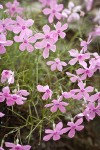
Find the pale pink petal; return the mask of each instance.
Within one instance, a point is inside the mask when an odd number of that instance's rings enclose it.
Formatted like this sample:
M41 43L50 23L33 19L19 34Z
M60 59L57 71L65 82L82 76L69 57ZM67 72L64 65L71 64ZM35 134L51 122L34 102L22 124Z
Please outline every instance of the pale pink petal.
M73 129L71 129L68 134L68 137L73 138L75 135L75 130Z

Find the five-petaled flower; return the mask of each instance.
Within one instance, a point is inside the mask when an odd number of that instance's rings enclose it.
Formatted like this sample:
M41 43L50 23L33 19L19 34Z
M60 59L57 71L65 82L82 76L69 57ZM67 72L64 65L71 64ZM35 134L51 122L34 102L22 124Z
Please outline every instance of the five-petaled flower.
M68 103L67 102L63 102L62 99L64 97L60 96L62 97L58 97L60 98L56 100L55 98L52 102L53 103L47 104L45 106L46 108L51 107L50 111L54 113L55 112L59 109L62 113L65 113L66 112L66 108L64 107L68 106Z
M16 36L15 35L14 39L16 42L20 42L23 44L20 44L19 49L22 51L27 50L28 52L32 52L34 49L35 48L31 45L36 42L36 38L35 40L34 36L27 36L25 35L24 37Z
M69 132L68 135L68 137L73 138L75 135L75 131L81 131L84 127L85 126L81 125L83 121L83 119L82 118L78 119L75 123L73 122L68 122L67 125L70 126L66 128L67 132Z
M75 65L77 61L78 63L79 61L79 64L85 67L87 66L87 62L86 64L85 60L90 58L90 53L87 53L83 54L78 52L78 50L73 49L69 51L70 55L73 57L75 57L69 61L70 66L71 65Z
M59 140L62 134L66 133L67 129L66 131L66 128L63 128L63 126L62 122L59 122L53 130L47 129L45 131L46 134L49 134L43 137L44 142L45 141L48 141L53 137L54 142L55 141Z
M48 61L47 64L49 66L51 66L51 71L58 70L58 71L62 71L63 70L63 66L67 66L67 65L64 61L60 61L60 60L61 59L57 58L55 59L53 60L55 61Z
M43 12L45 15L49 15L48 21L51 23L53 22L55 16L59 21L61 19L62 15L61 16L61 12L63 9L63 4L56 4L58 3L54 0L50 2L50 8L45 8L43 11Z

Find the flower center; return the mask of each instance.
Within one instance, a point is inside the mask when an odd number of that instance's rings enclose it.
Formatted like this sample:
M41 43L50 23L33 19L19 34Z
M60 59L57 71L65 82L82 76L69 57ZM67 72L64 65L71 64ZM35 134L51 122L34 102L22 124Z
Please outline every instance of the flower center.
M45 36L46 39L50 39L50 36L48 35Z
M12 7L12 11L15 11L16 10L15 7Z
M22 26L22 29L25 30L27 28L24 26Z
M52 10L52 13L56 13L56 10Z
M88 70L86 70L86 72L88 75L90 71Z
M78 59L82 59L83 58L81 54L80 56L79 54Z
M27 43L27 40L24 40L24 43Z

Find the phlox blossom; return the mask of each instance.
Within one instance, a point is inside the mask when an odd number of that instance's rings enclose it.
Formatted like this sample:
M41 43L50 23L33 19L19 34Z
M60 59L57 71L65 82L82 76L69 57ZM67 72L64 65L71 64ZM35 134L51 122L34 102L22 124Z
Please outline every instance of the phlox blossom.
M48 104L45 105L46 108L51 107L50 111L54 113L55 112L59 109L62 113L65 113L66 112L66 108L64 107L68 106L68 103L63 101L62 102L62 97L58 97L60 98L56 100L57 99L52 100L52 103Z
M72 91L78 94L76 96L75 94L75 98L78 100L79 100L83 98L85 98L87 101L89 97L89 93L92 92L93 92L94 88L95 87L89 86L85 88L85 86L83 82L82 81L78 83L78 85L80 89L73 89Z
M69 61L70 66L71 65L75 65L78 61L79 63L79 64L83 66L87 66L87 62L86 64L85 60L90 58L90 53L87 53L83 54L78 52L78 50L73 49L69 51L70 55L70 56L75 57Z
M75 123L73 122L68 122L67 125L70 126L66 128L68 133L69 130L68 136L69 138L73 138L75 135L75 131L79 131L83 130L84 126L82 125L81 125L83 121L83 119L82 118L78 119Z
M28 28L31 27L34 23L35 22L31 19L25 20L23 19L19 16L16 17L16 22L13 28L13 32L16 34L20 33L20 37L24 37L25 35L30 36L28 35L32 35L32 30Z
M55 40L56 38L56 42L58 40L58 36L60 36L60 38L64 39L66 35L66 33L64 31L68 28L68 24L67 23L63 25L62 26L61 22L56 22L58 23L54 26L55 28L55 30L51 32L53 32L53 36Z
M47 100L49 97L51 99L53 93L51 89L50 89L48 85L45 86L39 85L38 84L37 89L38 91L44 93L42 97L43 100Z
M62 15L61 16L61 12L63 9L63 4L56 4L58 3L54 0L52 0L50 3L50 8L45 8L43 11L43 12L45 15L49 15L49 16L48 20L50 24L51 23L54 21L54 17L56 17L59 21L61 19Z
M14 82L14 72L10 70L3 70L1 74L1 83L2 83L8 82L8 84L13 84Z
M58 71L62 71L63 70L63 66L67 66L67 65L64 61L60 61L60 60L61 59L57 58L55 59L53 60L55 61L48 61L47 64L49 66L51 66L51 71L58 70Z
M0 92L0 102L2 102L6 100L8 100L8 99L11 95L10 94L10 90L8 86L4 87L2 90L2 92Z
M16 0L14 0L12 4L11 2L6 3L7 11L11 16L12 17L16 16L17 15L22 15L23 9L24 8L20 7L20 3Z
M10 150L30 150L31 148L31 146L29 145L24 145L16 144L8 142L5 142L5 146L8 148L10 148Z
M34 49L35 48L31 45L36 42L36 38L35 40L34 36L27 36L25 35L24 37L16 36L15 35L14 40L17 42L21 42L20 46L19 47L20 50L22 51L27 50L28 52L32 52Z
M88 69L88 67L80 68L76 70L77 75L81 75L80 79L83 80L85 80L88 76L89 78L93 76L94 72L94 71L91 67L91 65Z
M46 128L45 133L49 135L44 136L43 139L45 141L49 141L53 136L53 140L56 141L60 139L62 134L66 133L66 128L63 128L63 123L61 122L59 122L55 127L53 130L49 129L47 129Z

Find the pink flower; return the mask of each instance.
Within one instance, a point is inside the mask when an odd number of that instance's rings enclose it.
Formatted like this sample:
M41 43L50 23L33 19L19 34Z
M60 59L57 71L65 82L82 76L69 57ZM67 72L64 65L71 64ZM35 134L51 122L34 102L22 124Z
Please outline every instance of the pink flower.
M53 137L54 142L55 141L59 140L61 135L65 133L66 133L66 128L63 128L63 126L62 122L59 122L53 130L47 129L45 131L46 135L47 134L49 135L44 136L43 140L46 141L48 141Z
M11 94L10 97L8 97L6 102L7 106L12 106L16 103L18 105L23 105L25 100L27 99L19 95L15 94Z
M73 122L68 122L67 125L70 126L66 128L68 133L69 130L68 137L73 138L75 135L75 131L79 131L83 130L84 126L82 125L81 125L83 121L83 119L82 118L78 119L75 123Z
M81 6L80 5L76 6L75 6L73 2L69 2L68 5L68 9L64 9L62 12L62 16L65 18L67 18L67 22L71 23L72 22L79 20L82 12L81 11ZM80 15L79 13L80 11Z
M0 118L4 117L5 115L5 113L4 115L1 111L0 114Z
M66 34L64 31L65 30L68 28L68 24L67 23L63 25L61 25L61 22L57 22L56 26L55 24L55 29L57 30L52 31L53 33L54 40L56 37L56 42L58 40L58 36L62 37L60 38L65 38Z
M17 145L13 143L7 142L5 142L5 146L9 148L11 149L9 150L30 150L31 148L31 146L29 145L23 145L17 144Z
M3 9L3 5L0 4L0 9Z
M45 15L49 15L48 21L51 23L53 22L55 16L58 20L60 20L62 16L60 12L61 12L63 8L63 4L57 4L57 2L55 1L51 1L50 6L50 8L45 8L43 11L43 12Z
M87 51L88 47L88 45L92 42L91 35L89 36L87 41L81 41L81 46L83 47L81 51L85 53Z
M70 77L72 77L70 79L72 83L73 81L73 83L77 81L80 82L81 80L81 78L79 76L72 74L68 72L65 73Z
M46 108L51 107L50 111L54 113L55 112L59 109L62 113L65 113L66 112L66 108L64 107L68 106L68 103L62 101L62 97L63 99L62 95L61 98L60 96L58 100L55 99L51 102L53 103L47 104L45 106Z
M45 59L49 57L49 51L52 50L50 51L55 52L56 50L56 46L53 42L49 43L51 42L44 42L46 43L43 42L39 43L41 42L37 42L35 45L35 48L38 49L43 49L43 56Z
M86 2L86 10L89 11L90 11L93 5L94 0L85 0Z
M13 28L13 32L16 34L20 33L20 37L24 37L25 35L29 36L32 35L32 30L28 28L31 27L33 25L34 21L31 19L25 20L18 16L17 15L16 22Z
M13 28L15 21L14 22L11 18L8 18L0 20L0 32L6 33L7 30L10 31L14 30L13 29Z
M79 61L79 64L85 67L87 66L87 62L86 64L85 60L90 58L90 54L88 53L83 54L78 52L78 50L75 50L73 49L69 51L70 55L75 58L73 58L73 59L69 61L70 66L71 65L75 65L77 61L78 63Z
M93 92L94 88L95 87L89 86L85 88L85 86L83 82L82 81L78 83L78 85L80 88L81 89L77 89L71 90L74 92L79 94L75 95L75 98L79 100L83 98L85 98L87 101L89 98L89 94L87 93Z
M47 100L49 97L51 100L52 94L53 93L47 84L46 86L39 85L38 84L37 89L39 92L43 92L44 93L42 97L43 100Z
M6 3L7 11L11 16L12 17L16 16L17 15L22 15L23 9L24 8L20 7L20 5L18 1L17 0L13 0L15 1L12 3L10 2Z
M14 72L13 72L10 70L3 70L3 72L1 74L1 83L5 83L7 80L8 84L13 84L14 82Z
M10 92L10 90L8 86L4 87L2 90L2 92L0 92L0 102L4 102L2 101L9 99L7 98L11 97Z
M87 67L77 69L76 71L77 75L83 75L79 78L81 78L81 80L85 80L88 76L89 78L93 76L94 72L94 71L91 67L91 65L88 69Z
M35 45L36 49L37 48L42 46L42 48L44 44L45 45L48 43L54 44L55 43L55 39L53 37L52 31L50 31L50 27L48 25L44 25L42 29L43 31L43 33L36 33L34 36L35 38L40 40L41 39L43 40L41 42L37 42Z
M27 50L28 52L32 52L34 49L35 48L31 45L36 42L36 38L35 40L34 36L27 36L25 35L24 37L16 36L14 38L15 41L18 42L22 42L22 43L19 47L20 50L22 51Z
M99 117L100 115L100 105L99 103L96 107L95 104L95 103L90 102L87 106L83 113L87 120L90 121L88 120L92 120L96 117L96 113Z
M67 65L64 61L60 61L60 60L61 59L58 58L54 59L54 61L48 61L47 64L49 67L51 64L51 71L53 71L57 69L58 71L62 71L63 70L63 66L67 66Z
M10 40L6 40L6 36L4 34L0 34L0 54L4 54L6 51L5 47L7 46L11 46L13 43L14 42Z

